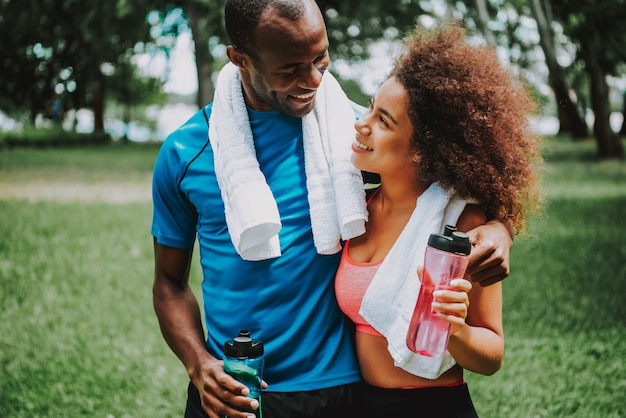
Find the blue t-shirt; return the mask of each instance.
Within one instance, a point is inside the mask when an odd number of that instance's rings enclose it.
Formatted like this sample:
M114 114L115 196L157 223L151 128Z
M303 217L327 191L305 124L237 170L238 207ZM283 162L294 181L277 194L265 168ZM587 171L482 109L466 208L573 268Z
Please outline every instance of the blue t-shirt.
M221 359L224 341L235 337L240 329L250 329L252 337L265 343L265 363L264 378L269 384L268 391L285 392L321 389L358 381L360 377L354 350L346 321L336 302L333 282L340 255L317 255L313 242L305 180L301 119L289 117L277 112L258 112L248 109L259 164L276 199L283 226L279 234L282 256L262 261L245 261L236 252L227 230L222 199L215 175L212 149L208 139L208 127L202 109L168 137L159 153L154 169L153 188L154 211L152 233L160 244L178 248L191 248L197 238L199 244L203 276L202 286L208 349L213 356ZM207 119L213 106L209 105L205 109Z

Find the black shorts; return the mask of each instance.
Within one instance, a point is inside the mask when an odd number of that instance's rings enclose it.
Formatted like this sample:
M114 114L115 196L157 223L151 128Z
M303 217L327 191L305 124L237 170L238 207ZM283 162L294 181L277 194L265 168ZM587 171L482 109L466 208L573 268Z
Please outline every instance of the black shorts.
M360 383L351 384L313 391L291 392L262 392L261 398L262 418L342 418L354 416L354 407L353 402L360 388ZM184 418L207 418L208 416L201 408L199 393L191 382L188 389L188 399Z
M360 393L361 398L355 402L354 416L372 418L410 417L415 418L423 417L428 418L478 418L477 414L470 396L467 384L463 383L455 386L435 387L408 389L387 389L375 387L367 384L363 384Z

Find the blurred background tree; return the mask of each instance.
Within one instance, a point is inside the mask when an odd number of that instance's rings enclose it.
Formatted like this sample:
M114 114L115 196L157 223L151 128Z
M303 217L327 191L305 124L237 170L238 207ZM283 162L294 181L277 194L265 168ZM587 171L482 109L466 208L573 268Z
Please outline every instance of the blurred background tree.
M148 0L119 0L93 3L80 0L42 0L26 3L19 0L3 0L0 20L0 35L4 41L0 45L3 72L0 87L0 107L5 113L17 117L25 114L32 123L38 114L47 114L46 105L56 96L62 97L67 108L79 109L86 106L94 111L94 131L104 131L103 116L107 84L106 77L122 67L128 69L130 56L158 48L150 34L151 27L146 18L154 6ZM126 71L129 78L137 73ZM115 92L118 98L125 95L120 92ZM117 87L123 87L126 83L118 83Z
M626 63L626 33L624 29L624 22L626 18L626 2L622 0L553 0L549 3L548 0L541 0L547 4L552 4L556 18L563 26L564 32L572 39L576 46L575 62L580 63L586 72L586 81L589 87L588 96L594 117L593 134L597 141L599 154L606 157L622 157L624 152L622 145L616 133L612 131L609 121L611 112L609 94L608 77L623 76Z
M610 114L622 112L626 105L623 101L626 36L620 25L626 18L625 0L408 0L396 1L318 0L327 24L334 71L340 66L359 70L340 81L352 99L362 104L367 101L368 92L363 92L362 78L378 64L368 61L373 46L384 46L389 61L397 50L400 40L416 25L426 26L451 18L463 21L473 39L489 44L525 78L534 91L545 112L559 118L559 133L586 139L591 133L597 141L598 153L604 157L623 157L622 143L610 123ZM139 54L163 54L168 58L178 36L186 30L192 33L198 88L194 103L199 107L211 102L214 90L213 76L225 62L224 48L227 43L223 21L223 0L115 0L93 3L76 0L40 0L26 6L20 0L0 0L2 7L0 14L0 59L3 69L0 87L0 110L12 116L23 114L32 122L39 114L50 113L53 98L61 96L67 109L91 108L94 112L94 130L103 130L105 98L126 104L125 121L130 119L130 109L146 101L159 101L146 90L159 91L168 74L148 80L133 64L133 57ZM594 118L592 130L587 124L589 114ZM619 92L620 105L615 105L615 91Z
M131 57L129 53L124 56L120 56L120 61L116 67L112 70L107 79L107 88L108 92L107 96L112 98L121 107L122 119L124 130L122 135L122 139L125 143L129 141L129 136L128 127L133 119L132 113L134 108L142 108L146 103L155 104L164 104L166 100L166 96L162 89L162 81L156 78L140 76L137 66L131 62Z

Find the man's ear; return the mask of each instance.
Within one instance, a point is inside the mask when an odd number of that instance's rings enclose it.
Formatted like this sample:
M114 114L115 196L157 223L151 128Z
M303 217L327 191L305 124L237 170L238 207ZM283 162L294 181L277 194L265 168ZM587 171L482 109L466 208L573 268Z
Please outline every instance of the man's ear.
M247 71L247 70L252 64L250 57L248 55L232 45L229 45L226 52L229 59L232 63L238 67L243 71Z

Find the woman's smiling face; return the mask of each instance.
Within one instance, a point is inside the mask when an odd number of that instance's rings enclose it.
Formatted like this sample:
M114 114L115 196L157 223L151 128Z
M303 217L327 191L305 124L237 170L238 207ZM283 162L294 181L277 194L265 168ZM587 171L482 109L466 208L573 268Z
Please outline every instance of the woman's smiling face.
M410 142L413 132L413 127L408 116L408 98L406 90L396 78L392 77L382 84L371 101L369 108L359 119L355 124L356 131L356 137L352 147L352 163L361 170L376 173L383 175L396 172L410 168L413 174L415 170L415 161L411 152Z

